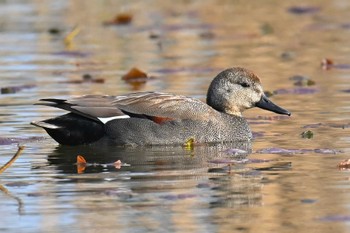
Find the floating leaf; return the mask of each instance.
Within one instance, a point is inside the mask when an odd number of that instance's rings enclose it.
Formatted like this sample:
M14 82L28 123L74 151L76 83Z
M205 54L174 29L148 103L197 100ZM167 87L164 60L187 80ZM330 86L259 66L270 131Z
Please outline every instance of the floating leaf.
M301 137L304 138L310 139L313 138L314 134L312 131L308 130L306 131L305 131L301 133Z
M269 91L264 91L265 96L270 97L274 95L273 92Z
M87 165L87 163L84 157L80 155L78 155L77 158L77 173L80 174L84 172Z
M130 80L147 79L148 77L148 75L144 72L140 70L139 69L134 67L135 68L130 69L128 73L122 76L122 79L127 81Z
M65 36L64 41L64 45L65 43L66 47L70 48L72 45L74 39L80 32L80 28L77 26L76 26Z
M194 145L194 138L189 138L183 145L184 147L188 149L192 149Z
M161 34L158 32L152 31L151 33L150 31L149 38L152 39L157 39L161 37Z
M280 56L283 60L288 61L293 59L294 57L295 59L295 54L294 52L286 51L284 52L282 52Z
M113 163L115 168L118 169L120 169L122 165L122 162L119 160L118 160Z
M315 85L315 81L312 80L308 77L300 75L295 75L289 78L289 79L293 81L295 81L294 84L296 86L310 86Z
M106 21L102 24L107 25L126 25L131 23L133 18L133 16L129 13L121 13L117 15L113 19L109 21Z
M50 28L49 30L48 28L48 33L53 34L54 35L62 33L60 32L62 31L58 28Z
M122 79L133 86L135 90L137 90L150 79L153 78L137 68L134 67L126 74L122 76Z
M332 68L334 64L333 60L332 60L328 58L323 58L321 61L321 68L324 70L328 70Z
M325 70L328 70L332 68L333 70L333 68L338 69L350 69L350 64L335 64L332 59L327 58L323 58L321 61L321 68Z
M78 155L77 158L77 164L87 164L86 160L85 159L82 155Z
M0 90L1 90L1 94L13 94L18 92L24 89L28 89L36 87L36 85L30 84L25 84L27 85L12 86L6 87L2 87Z
M350 159L347 159L342 161L338 164L338 168L342 170L349 169L350 167Z

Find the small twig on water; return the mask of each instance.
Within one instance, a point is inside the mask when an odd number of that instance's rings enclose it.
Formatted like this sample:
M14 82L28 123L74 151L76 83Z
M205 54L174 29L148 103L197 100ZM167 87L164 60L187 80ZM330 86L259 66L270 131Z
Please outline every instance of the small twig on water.
M1 167L0 168L0 174L4 172L8 167L12 165L12 164L19 156L22 152L24 150L25 146L18 146L18 149L16 153L6 164Z

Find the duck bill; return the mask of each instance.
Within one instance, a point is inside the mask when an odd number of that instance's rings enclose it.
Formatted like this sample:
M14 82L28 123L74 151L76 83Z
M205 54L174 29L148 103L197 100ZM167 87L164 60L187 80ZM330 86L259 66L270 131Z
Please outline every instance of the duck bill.
M290 116L292 114L289 111L280 107L275 104L264 95L263 95L260 100L260 101L256 103L256 107L270 111L280 114L282 114Z

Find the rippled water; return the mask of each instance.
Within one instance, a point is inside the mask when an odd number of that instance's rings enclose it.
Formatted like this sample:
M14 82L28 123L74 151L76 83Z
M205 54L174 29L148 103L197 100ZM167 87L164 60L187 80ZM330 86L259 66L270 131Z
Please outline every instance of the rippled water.
M337 169L338 162L349 158L349 86L350 82L349 39L350 34L348 14L350 6L347 0L281 1L179 1L97 1L0 1L0 84L3 91L12 90L16 93L0 95L1 113L0 138L0 164L5 164L16 151L18 142L26 147L23 153L13 165L0 175L0 207L2 211L0 230L6 232L249 232L349 232L350 212L349 207L350 171ZM29 125L29 121L45 119L59 114L63 111L33 105L38 99L48 97L65 97L84 94L121 94L133 91L154 90L182 94L204 99L208 84L219 71L232 66L243 66L255 71L261 78L266 90L278 93L270 99L292 112L292 117L279 117L263 110L253 109L245 113L256 136L252 144L252 153L247 156L233 156L233 144L213 146L133 148L112 148L60 147L42 130ZM120 77L134 66L155 77L145 83L137 86L124 82ZM103 22L110 20L123 11L134 16L130 25L104 26ZM295 86L290 77L300 75L315 81L315 85L302 88ZM62 39L75 26L80 27L80 33L68 47ZM81 79L84 74L104 79L104 83L69 83ZM330 58L337 65L328 70L320 69L321 58ZM76 155L84 155L89 165L79 170L76 164ZM305 139L299 135L309 129L314 133L313 139ZM120 168L112 163L120 159L123 163ZM49 33L55 28L59 33Z

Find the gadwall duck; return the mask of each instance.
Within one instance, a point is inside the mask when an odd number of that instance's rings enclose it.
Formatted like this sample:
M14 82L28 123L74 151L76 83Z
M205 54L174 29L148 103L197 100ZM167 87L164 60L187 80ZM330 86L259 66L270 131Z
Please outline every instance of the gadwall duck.
M88 95L67 99L42 99L38 104L67 110L69 113L58 117L37 122L32 122L33 125L44 128L50 136L60 144L69 145L94 144L102 141L117 145L170 145L183 144L190 139L197 143L212 143L235 141L250 140L252 135L246 119L242 117L242 112L253 107L257 107L280 114L291 115L290 112L276 105L265 96L259 78L253 73L243 68L235 67L220 72L213 80L208 89L206 103L194 98L178 95L156 92L140 92L117 96L99 95Z

